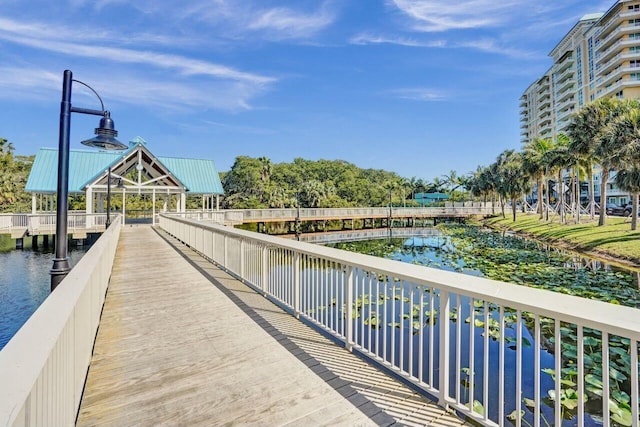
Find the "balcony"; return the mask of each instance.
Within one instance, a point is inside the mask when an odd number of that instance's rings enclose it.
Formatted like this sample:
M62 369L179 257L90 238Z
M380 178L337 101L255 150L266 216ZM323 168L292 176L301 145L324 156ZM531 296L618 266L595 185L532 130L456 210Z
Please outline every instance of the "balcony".
M625 88L632 87L640 87L640 80L632 79L628 78L624 79L624 78L606 87L603 87L601 92L598 95L603 97L611 95L618 91L619 91Z
M544 119L540 121L539 125L542 129L543 128L551 124L552 120L550 115Z
M551 93L550 91L546 91L545 93L540 96L539 95L538 101L539 106L542 102L551 97Z
M628 66L621 67L615 70L601 79L598 84L599 87L606 86L617 80L621 77L626 74L633 73L640 73L640 66L637 65L633 66L626 65Z
M537 91L540 96L544 95L545 93L550 91L550 85L548 81L547 81L538 87Z
M559 103L563 103L566 99L573 98L576 93L576 91L574 90L568 89L557 95L555 102L557 106Z
M528 102L526 98L524 99L522 99L519 104L520 107L526 107L528 104Z
M574 59L573 54L570 54L558 63L558 67L556 71L556 72L561 74L563 72L568 68L573 66L575 62Z
M632 46L640 46L640 40L634 39L625 38L619 40L614 43L607 49L601 53L598 59L599 62L602 63L612 58L619 53L625 48Z
M606 37L608 34L615 30L616 26L620 24L621 21L622 23L622 13L618 13L610 17L609 21L604 25L601 28L599 32L599 36L602 38Z
M570 107L575 105L575 97L572 96L563 101L558 103L557 106L556 111L560 112Z
M556 88L556 96L561 96L567 92L572 92L571 90L576 84L576 80L573 78L571 78L558 85Z
M539 109L542 113L543 110L551 105L551 101L550 98L547 98L547 99L539 104Z
M640 23L633 23L635 24L630 24L619 27L613 31L607 36L603 39L604 38L600 38L598 47L595 51L602 51L612 44L622 36L629 33L636 32L640 31Z
M548 127L545 129L540 131L540 133L539 133L541 137L544 137L551 134L552 131L550 127Z
M567 79L573 77L574 73L575 72L574 67L571 67L567 69L562 73L561 74L557 74L556 83L557 84L561 83Z
M627 60L636 59L640 59L640 51L638 52L622 52L616 55L608 61L600 65L598 71L601 75L609 72L614 68Z
M570 117L575 111L575 107L571 107L561 112L556 116L556 121L559 123Z

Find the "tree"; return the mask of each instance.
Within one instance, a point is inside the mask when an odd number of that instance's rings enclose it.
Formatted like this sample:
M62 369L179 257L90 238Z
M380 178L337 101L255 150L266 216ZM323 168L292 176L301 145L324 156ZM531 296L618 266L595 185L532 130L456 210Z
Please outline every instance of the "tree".
M617 186L623 190L632 193L632 211L631 230L637 230L638 202L638 196L640 193L640 158L637 156L640 151L640 106L633 106L630 110L616 118L616 120L609 125L608 133L610 138L616 139L617 143L615 147L619 150L611 155L618 164L618 171L615 177L615 182Z
M513 217L513 221L516 221L517 201L520 196L528 191L529 187L529 179L523 167L522 153L517 152L513 150L506 150L498 156L495 169L499 178L497 189L498 192L504 200L511 200L512 211ZM504 203L503 205L503 217L504 215Z
M638 210L638 200L640 193L640 169L636 166L632 166L628 169L625 169L618 171L614 179L617 187L632 194L631 230L637 230Z
M602 169L601 194L601 198L600 202L601 206L598 225L603 226L606 222L606 214L607 190L606 185L609 179L611 170L620 165L621 159L621 148L624 144L626 138L624 126L614 126L613 124L618 117L631 110L638 107L638 102L634 100L622 100L606 98L602 98L594 102L598 114L594 114L593 118L597 143L594 150L594 154Z
M264 183L268 182L272 172L272 164L271 160L267 157L262 156L264 157L259 157L258 160L260 162L261 166L261 178Z
M4 138L0 138L0 212L23 212L28 211L30 203L30 196L24 190L26 183L33 161L33 156L28 157L20 156L14 156L14 145Z
M544 155L543 160L551 174L555 173L557 176L556 180L557 190L557 201L559 209L560 219L563 223L566 221L565 216L564 183L562 177L562 170L573 164L573 157L568 147L569 141L565 135L560 134L553 148ZM545 214L545 220L549 221L548 207ZM550 190L547 193L547 206L549 206L550 202L549 198Z
M582 161L586 169L589 185L589 192L590 196L589 207L591 217L593 220L595 213L595 197L593 171L593 165L597 162L596 151L600 135L606 124L603 120L603 108L608 108L609 101L598 101L586 105L577 113L573 116L567 130L567 135L570 139L569 146L569 150ZM606 203L601 199L601 205L605 207Z
M523 166L526 172L536 181L538 197L538 210L540 219L543 219L544 211L543 195L544 193L544 182L547 171L547 165L544 160L544 156L551 150L552 150L554 145L551 139L546 139L536 138L524 146L523 161Z

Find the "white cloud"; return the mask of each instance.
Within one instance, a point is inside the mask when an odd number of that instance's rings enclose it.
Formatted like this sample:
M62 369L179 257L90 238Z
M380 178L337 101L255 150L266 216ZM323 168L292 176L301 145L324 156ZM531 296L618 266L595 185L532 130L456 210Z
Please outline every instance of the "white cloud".
M247 0L212 0L203 2L196 2L186 5L179 16L183 18L195 19L213 25L218 29L222 27L226 29L225 35L229 37L243 37L247 35L259 35L268 40L305 39L315 36L319 32L332 24L336 18L336 14L332 5L333 1L325 1L315 10L309 12L287 7L264 8L260 2Z
M47 30L37 24L23 25L14 23L11 32L0 30L0 38L21 45L52 52L81 57L98 59L115 62L151 65L156 67L175 70L184 75L205 75L217 78L250 82L256 84L268 84L274 82L274 78L237 70L231 67L177 55L159 53L155 52L80 43L53 41L46 37ZM34 34L40 38L29 37L29 34ZM36 29L33 33L29 32L30 27ZM65 29L61 27L60 32L65 33Z
M409 47L428 48L472 49L501 55L514 58L527 59L534 59L538 60L546 58L546 56L542 56L520 49L503 46L494 39L488 38L458 42L450 42L444 39L421 41L414 38L399 37L393 36L378 36L367 33L361 33L351 38L349 43L357 45L380 44L391 44Z
M351 38L349 43L357 45L378 44L391 44L412 47L446 47L447 42L443 40L421 41L411 38L388 36L373 35L369 33L361 33Z
M266 31L277 37L284 38L306 38L316 34L319 31L331 24L336 19L326 6L322 6L318 11L311 14L305 14L286 8L277 8L264 11L259 13L249 24L247 28L251 30Z
M123 74L110 74L105 77L105 72L88 71L73 75L75 78L80 77L82 81L89 82L100 93L109 109L113 109L113 104L122 103L147 107L151 109L186 113L195 109L209 108L230 111L238 111L251 109L250 100L264 91L261 87L242 82L201 81L196 85L187 79L168 80L161 78L139 77ZM62 73L55 73L47 70L24 67L0 67L0 98L13 99L17 94L22 99L50 99L59 94L62 80ZM78 85L74 90L73 100L83 97L91 98L91 102L96 102L92 95Z
M442 101L447 100L450 96L442 91L434 89L428 88L406 88L404 89L398 89L390 92L394 96L403 99L426 102L431 102Z
M413 29L418 31L431 32L445 31L455 29L465 29L498 26L511 18L514 9L527 7L530 1L518 0L460 0L456 1L444 0L387 0L414 21Z

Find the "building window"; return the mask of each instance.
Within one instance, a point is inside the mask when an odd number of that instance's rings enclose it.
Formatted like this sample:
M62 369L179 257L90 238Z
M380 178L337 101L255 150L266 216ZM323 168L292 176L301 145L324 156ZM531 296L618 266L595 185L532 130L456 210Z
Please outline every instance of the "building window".
M618 92L615 95L616 98L621 98L619 99L623 98L623 92L622 90Z
M634 4L636 5L632 5L628 6L628 10L633 11L640 11L640 4Z
M631 73L630 75L630 79L633 80L640 80L640 73Z
M640 39L640 33L632 33L630 34L629 35L629 39Z

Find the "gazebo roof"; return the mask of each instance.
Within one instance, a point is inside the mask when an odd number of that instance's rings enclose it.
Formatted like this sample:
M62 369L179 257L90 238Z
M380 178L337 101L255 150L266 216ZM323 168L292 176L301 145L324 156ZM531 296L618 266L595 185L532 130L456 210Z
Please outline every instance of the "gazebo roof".
M130 148L122 152L106 151L96 151L70 150L69 163L69 193L83 193L86 187L102 176L109 167L116 167L134 156L136 152L144 152L144 159L150 162L149 167L159 171L165 171L172 182L180 184L191 194L205 194L209 195L224 194L217 170L212 160L168 157L157 157L150 153L145 141L137 136L130 144ZM36 193L55 193L57 184L58 150L49 148L41 148L36 155L26 186L24 191Z

